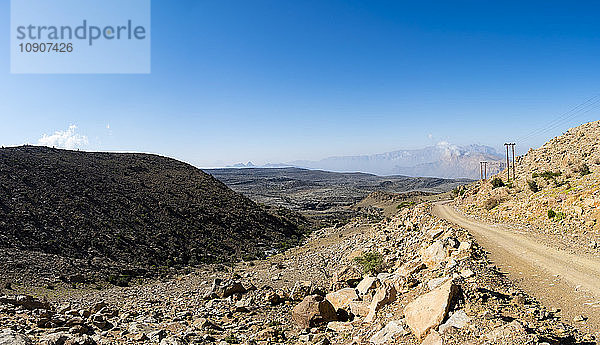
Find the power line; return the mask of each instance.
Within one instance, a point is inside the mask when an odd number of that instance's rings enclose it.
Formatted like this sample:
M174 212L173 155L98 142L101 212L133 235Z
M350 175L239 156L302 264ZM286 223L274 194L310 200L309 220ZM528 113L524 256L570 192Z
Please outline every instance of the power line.
M561 123L565 120L571 118L575 114L585 109L595 105L600 102L600 95L596 95L588 99L582 103L561 114L560 116L553 120L547 123L545 127L538 128L534 130L523 138L528 138L556 125Z
M520 142L542 134L546 133L555 129L565 124L569 121L576 117L590 112L599 108L600 106L600 95L595 95L578 105L563 113L553 120L548 123L544 127L538 128L527 134L519 139Z
M571 115L570 117L566 118L562 121L539 132L538 135L545 134L550 132L566 124L570 121L582 115L588 114L589 113L600 108L600 101L599 101L592 107L590 107L586 109L583 109L578 112Z

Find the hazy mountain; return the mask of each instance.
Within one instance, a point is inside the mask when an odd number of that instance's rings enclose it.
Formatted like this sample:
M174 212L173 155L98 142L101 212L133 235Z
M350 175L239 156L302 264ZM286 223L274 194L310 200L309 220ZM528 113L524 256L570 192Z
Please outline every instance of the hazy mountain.
M236 168L249 168L256 167L250 160L249 162L245 164L243 163L237 163L230 166L227 167Z
M362 172L380 175L394 175L425 176L449 178L468 178L477 179L480 175L480 161L489 161L494 163L489 165L488 174L498 173L503 156L491 147L480 145L457 146L446 142L441 142L434 146L411 150L401 150L371 155L330 157L317 161L294 161L289 164L299 167L342 172Z

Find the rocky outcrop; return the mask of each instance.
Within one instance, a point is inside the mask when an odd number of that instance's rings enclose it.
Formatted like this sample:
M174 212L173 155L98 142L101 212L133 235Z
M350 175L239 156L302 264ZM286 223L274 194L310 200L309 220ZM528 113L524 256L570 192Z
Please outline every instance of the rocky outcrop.
M377 345L385 344L389 344L393 343L394 337L398 335L406 335L408 332L403 322L401 321L390 321L386 326L372 336L369 340L370 343Z
M434 290L419 297L406 306L404 313L406 322L417 338L423 338L429 331L438 327L445 318L451 306L452 300L457 293L458 289L454 282L450 280Z
M312 295L306 297L301 303L295 306L292 312L292 318L298 327L305 328L314 327L323 324L327 324L328 322L337 320L336 311L329 301L318 295Z

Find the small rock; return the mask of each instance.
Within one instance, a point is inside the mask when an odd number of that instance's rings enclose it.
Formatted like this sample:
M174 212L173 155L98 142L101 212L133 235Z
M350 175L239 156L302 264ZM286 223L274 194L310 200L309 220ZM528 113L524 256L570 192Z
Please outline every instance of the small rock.
M354 288L343 288L343 289L330 293L326 295L326 299L332 304L336 311L340 309L345 310L350 310L350 302L360 300Z
M310 295L312 287L312 282L308 281L297 281L294 285L290 295L290 298L295 301L300 301L307 296Z
M395 336L401 336L405 335L409 333L404 326L403 322L398 320L394 320L396 321L391 321L383 328L372 336L369 340L370 343L378 345L379 344L384 344L391 343Z
M421 344L422 345L442 345L443 341L439 333L434 330L431 330L427 336L425 338Z
M428 290L432 290L436 288L441 285L449 279L451 278L449 277L439 277L441 278L436 278L432 279L427 282L427 287L430 289Z
M474 276L475 273L469 268L466 268L460 271L460 275L464 278L469 278L473 276Z
M351 323L349 322L332 321L327 324L327 329L340 333L343 332L348 332L352 331L353 327Z
M455 328L460 329L466 326L470 321L470 319L463 309L461 309L453 313L448 319L445 323L439 326L439 333L443 333L451 328Z

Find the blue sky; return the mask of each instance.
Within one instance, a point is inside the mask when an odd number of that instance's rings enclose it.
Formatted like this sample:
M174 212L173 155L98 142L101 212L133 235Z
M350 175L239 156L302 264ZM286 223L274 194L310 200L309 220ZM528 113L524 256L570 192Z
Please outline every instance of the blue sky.
M405 148L417 148L443 141L459 144L481 143L499 148L506 140L518 140L538 128L543 128L559 115L599 93L600 73L600 28L596 18L600 8L597 2L517 1L488 2L478 1L247 1L180 1L152 0L152 73L148 75L10 75L10 2L1 2L0 46L5 47L0 59L0 145L37 144L40 137L77 126L72 132L87 138L86 150L154 152L181 159L202 167L215 166L250 160L260 163L322 158L335 155L376 153ZM516 143L520 154L573 125L598 119L598 111L589 111L550 130Z

